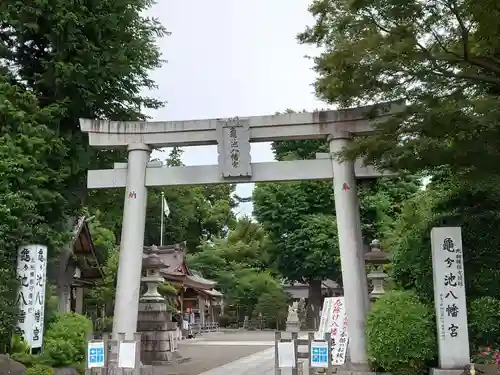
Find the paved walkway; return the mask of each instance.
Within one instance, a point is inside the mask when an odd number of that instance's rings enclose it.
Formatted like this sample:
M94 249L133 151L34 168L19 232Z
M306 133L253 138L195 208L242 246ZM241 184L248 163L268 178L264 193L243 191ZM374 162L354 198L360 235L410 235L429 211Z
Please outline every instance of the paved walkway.
M195 343L194 341L191 345L225 346L235 346L239 345L248 346L261 346L265 345L271 347L248 356L236 360L226 364L201 373L198 375L274 375L275 363L274 353L275 355L274 341L222 341L220 342L214 341ZM286 375L291 374L291 369L282 369L282 375ZM304 371L305 375L307 372L307 361L303 361ZM299 351L303 352L307 352L307 347L303 347L299 347ZM306 338L306 334L301 334L299 338Z
M158 375L274 375L274 332L226 332L218 334L207 334L193 340L183 340L178 351L185 357L190 357L191 361L174 366L170 366L166 372L159 372ZM282 375L291 375L291 369L282 369ZM299 351L307 351L307 347L300 347ZM302 333L301 338L305 337Z
M227 374L236 375L274 375L274 347L257 353L232 362L227 364L202 373L199 375L229 375Z

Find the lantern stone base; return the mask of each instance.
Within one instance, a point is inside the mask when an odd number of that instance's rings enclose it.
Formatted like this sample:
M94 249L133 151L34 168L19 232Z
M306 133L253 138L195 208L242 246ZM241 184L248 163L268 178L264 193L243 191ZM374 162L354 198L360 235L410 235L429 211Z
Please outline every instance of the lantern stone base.
M297 334L300 330L300 322L298 321L294 321L296 322L286 322L286 331L289 332L297 332Z
M158 365L171 363L179 358L177 351L177 342L176 323L171 321L171 314L166 311L166 306L165 301L148 301L143 298L140 304L138 323L138 330L141 334L141 362L148 365Z

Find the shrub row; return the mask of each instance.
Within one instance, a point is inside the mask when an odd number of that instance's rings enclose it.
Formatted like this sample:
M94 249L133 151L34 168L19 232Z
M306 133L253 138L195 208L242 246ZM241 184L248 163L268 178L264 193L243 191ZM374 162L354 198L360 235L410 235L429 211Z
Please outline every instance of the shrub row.
M427 372L427 367L436 365L437 355L437 345L434 307L422 302L414 292L393 290L389 292L374 303L368 317L366 326L369 358L374 369L399 375L412 375ZM469 337L472 355L478 352L481 347L491 346L498 347L500 342L500 301L490 297L482 297L470 302L468 309Z
M87 342L87 337L92 331L92 324L90 320L84 316L74 313L58 314L53 321L48 327L44 337L44 341L42 354L38 355L33 355L29 354L24 350L12 353L12 358L28 367L27 375L52 375L52 368L65 367L73 367L83 373L83 364L85 359Z

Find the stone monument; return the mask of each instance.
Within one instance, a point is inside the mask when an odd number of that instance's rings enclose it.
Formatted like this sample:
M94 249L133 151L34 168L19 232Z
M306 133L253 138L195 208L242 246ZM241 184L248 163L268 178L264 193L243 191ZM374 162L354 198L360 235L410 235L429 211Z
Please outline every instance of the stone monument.
M158 291L159 284L163 282L164 278L160 274L160 269L167 267L154 251L143 258L142 267L147 275L141 279L147 285L147 290L140 299L138 319L138 331L142 334L141 351L141 359L142 363L150 365L158 365L171 363L173 359L177 359L178 355L177 350L176 323L172 321L172 316L167 310L166 300L162 297Z
M435 375L443 375L462 374L465 366L470 364L470 356L466 298L462 235L460 227L434 227L431 231L431 240L433 271L434 296L436 316L439 362L439 368L432 368L430 374Z
M300 323L297 310L298 310L298 302L293 302L291 306L289 306L287 319L286 324L286 331L291 332L299 332L300 330Z

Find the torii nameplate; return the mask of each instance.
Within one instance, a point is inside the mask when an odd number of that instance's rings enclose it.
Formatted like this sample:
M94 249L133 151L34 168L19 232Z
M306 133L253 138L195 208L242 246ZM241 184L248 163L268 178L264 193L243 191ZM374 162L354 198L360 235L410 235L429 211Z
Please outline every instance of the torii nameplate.
M237 117L223 121L217 121L218 160L219 169L223 177L225 178L252 177L250 146L250 131L248 121L241 120Z

